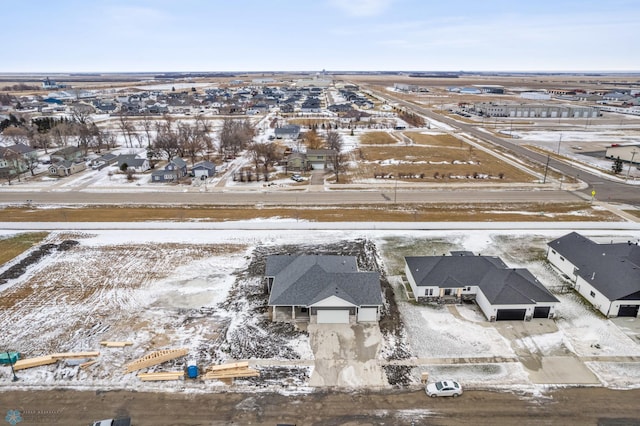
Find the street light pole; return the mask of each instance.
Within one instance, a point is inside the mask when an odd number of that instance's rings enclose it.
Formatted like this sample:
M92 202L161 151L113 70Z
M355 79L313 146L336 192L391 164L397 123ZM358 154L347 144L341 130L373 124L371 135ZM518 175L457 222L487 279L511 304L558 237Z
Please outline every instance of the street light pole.
M628 169L625 180L628 180L630 172L631 167L634 161L635 154L638 152L635 150L633 150L631 160L629 164Z

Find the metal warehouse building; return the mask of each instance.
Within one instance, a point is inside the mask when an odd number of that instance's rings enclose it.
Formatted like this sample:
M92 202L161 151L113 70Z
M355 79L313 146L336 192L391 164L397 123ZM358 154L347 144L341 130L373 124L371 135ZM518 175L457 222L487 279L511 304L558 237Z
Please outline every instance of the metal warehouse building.
M595 107L555 105L533 104L508 104L480 103L474 105L475 112L491 117L519 117L542 118L597 118L600 114L600 108Z

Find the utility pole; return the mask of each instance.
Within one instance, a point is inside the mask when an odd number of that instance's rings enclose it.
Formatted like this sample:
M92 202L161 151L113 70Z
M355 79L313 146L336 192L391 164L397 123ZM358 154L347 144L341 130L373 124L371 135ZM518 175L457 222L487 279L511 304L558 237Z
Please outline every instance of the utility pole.
M546 182L547 174L548 170L548 166L550 161L550 155L548 154L546 163L545 168L543 183L544 185Z
M634 161L635 154L638 152L634 149L632 152L632 155L631 160L629 164L628 169L626 176L625 181L628 180L630 172L630 170Z
M398 179L397 177L395 181L394 194L394 204L396 204L397 196Z
M557 154L560 154L560 150L562 139L562 133L560 133L559 141L558 145Z

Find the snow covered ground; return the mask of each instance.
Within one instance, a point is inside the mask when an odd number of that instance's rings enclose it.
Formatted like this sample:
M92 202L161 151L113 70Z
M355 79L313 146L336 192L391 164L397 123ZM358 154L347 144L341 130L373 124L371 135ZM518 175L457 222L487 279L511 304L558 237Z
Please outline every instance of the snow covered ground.
M98 363L86 369L63 363L20 371L19 387L62 387L92 389L129 389L198 392L224 388L216 381L190 381L142 383L132 374L123 374L125 364L157 349L188 347L190 356L153 367L149 371L178 370L192 363L202 366L247 358L263 372L262 379L237 380L236 387L307 392L315 360L307 332L269 321L261 281L265 255L278 252L330 251L357 247L353 241L370 240L394 288L403 325L400 334L383 334L383 347L376 362L384 364L393 358L402 363L404 358L394 358L391 353L399 348L418 366L408 370L411 385L419 384L420 372L428 371L432 377L455 377L471 387L535 389L523 365L517 361L518 351L527 350L543 356L565 355L589 359L586 363L603 385L626 388L640 386L640 364L623 359L604 361L592 357L640 357L640 345L626 324L602 318L563 285L562 280L544 262L545 243L568 232L564 230L471 230L463 231L299 230L265 229L249 230L108 229L85 231L53 231L47 242L78 241L79 245L66 252L55 252L28 268L25 274L0 286L0 322L7 324L0 338L0 348L19 351L29 357L55 352L101 350ZM561 300L556 321L549 321L551 330L511 339L497 323L487 323L475 305L460 305L453 308L416 305L407 301L398 285L402 277L402 256L444 254L453 249L500 256L510 266L527 268ZM605 240L640 240L640 229L619 231L583 231L586 235ZM133 341L133 346L122 349L101 349L100 340ZM449 360L486 357L487 362L462 362ZM0 238L12 235L17 231L0 231ZM8 380L0 380L0 386L16 386ZM9 377L9 369L2 368L0 376ZM1 272L23 256L2 267Z

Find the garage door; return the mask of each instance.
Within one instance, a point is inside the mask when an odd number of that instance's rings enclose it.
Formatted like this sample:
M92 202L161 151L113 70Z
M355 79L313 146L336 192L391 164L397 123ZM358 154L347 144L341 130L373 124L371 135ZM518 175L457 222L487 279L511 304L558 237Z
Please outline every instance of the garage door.
M357 321L360 322L373 322L377 321L377 309L375 308L360 308L358 311L358 316Z
M325 163L323 162L314 162L310 163L312 169L315 170L321 170L325 169Z
M548 318L549 316L550 311L550 307L535 307L534 310L533 318Z
M340 323L349 324L349 309L343 309L341 310L317 310L317 324Z
M501 309L497 311L496 321L508 320L524 320L526 312L526 309Z
M639 305L622 305L619 307L618 316L621 317L637 317L639 308Z

